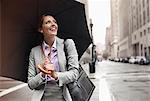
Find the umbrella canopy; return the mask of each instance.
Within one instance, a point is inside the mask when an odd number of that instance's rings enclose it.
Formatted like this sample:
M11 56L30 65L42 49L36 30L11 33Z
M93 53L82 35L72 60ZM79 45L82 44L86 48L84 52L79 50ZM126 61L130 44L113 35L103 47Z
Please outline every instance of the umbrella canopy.
M85 12L84 4L81 3L74 0L40 0L39 3L39 15L45 14L49 14L53 15L56 19L58 23L59 27L58 34L59 37L64 38L72 38L75 42L79 56L79 59L90 44L91 42L91 40L88 28L86 19Z
M59 28L59 32L58 36L62 38L72 38L75 42L79 56L79 59L87 48L91 42L91 40L87 24L85 13L84 4L81 3L74 0L1 0L0 5L0 35L1 39L0 41L1 51L0 49L1 54L0 63L1 64L0 69L0 75L9 77L24 81L28 80L27 79L27 74L29 58L29 54L32 47L36 46L38 44L42 34L37 34L38 17L43 14L48 13L54 16L58 22Z

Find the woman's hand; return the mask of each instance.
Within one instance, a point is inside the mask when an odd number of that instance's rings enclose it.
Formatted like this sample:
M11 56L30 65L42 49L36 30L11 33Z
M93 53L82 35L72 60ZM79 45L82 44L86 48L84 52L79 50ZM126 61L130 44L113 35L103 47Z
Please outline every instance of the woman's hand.
M51 71L46 70L46 69L43 64L38 64L37 66L40 71L45 74L51 74Z
M39 68L42 73L43 71L43 73L51 75L51 74L54 70L54 66L47 57L46 59L45 57L45 62L43 64L39 64L38 67Z
M57 74L54 69L54 65L52 64L48 58L45 58L45 60L44 64L39 64L38 67L42 73L47 74L49 74L47 75L53 78L56 79L58 78Z

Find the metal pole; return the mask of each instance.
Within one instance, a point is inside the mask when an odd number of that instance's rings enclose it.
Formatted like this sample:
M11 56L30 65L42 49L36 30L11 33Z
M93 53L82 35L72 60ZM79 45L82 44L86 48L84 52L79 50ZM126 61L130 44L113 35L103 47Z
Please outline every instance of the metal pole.
M89 70L90 68L90 73L95 73L95 67L94 54L94 46L93 35L92 30L93 26L92 19L90 19L90 25L91 33L92 45L92 60L90 64L89 62L89 68L90 66Z
M93 39L93 35L92 30L93 26L92 19L90 19L90 25L91 33L92 45L92 61L93 59L93 46L94 44Z

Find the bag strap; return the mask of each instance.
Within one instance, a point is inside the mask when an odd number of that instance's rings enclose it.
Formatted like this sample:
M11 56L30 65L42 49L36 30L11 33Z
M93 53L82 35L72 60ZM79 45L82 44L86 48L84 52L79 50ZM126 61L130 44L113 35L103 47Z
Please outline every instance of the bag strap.
M67 39L64 39L64 49L66 60L66 67L68 67L68 52L69 52L66 45ZM82 67L80 63L79 64L79 68L77 69L79 73L80 73L83 68ZM68 71L68 68L67 69Z
M68 67L68 52L66 46L66 40L68 39L64 39L64 49L66 60L66 67ZM68 68L67 69L68 71Z
M68 39L64 39L64 49L66 60L68 60L67 57L68 55L66 47L66 40Z

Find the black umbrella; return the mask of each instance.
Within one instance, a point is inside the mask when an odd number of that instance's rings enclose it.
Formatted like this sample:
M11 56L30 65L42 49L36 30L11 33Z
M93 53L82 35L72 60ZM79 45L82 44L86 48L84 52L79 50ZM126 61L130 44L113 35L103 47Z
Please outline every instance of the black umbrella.
M84 52L91 42L91 40L89 32L87 25L85 13L84 4L81 3L74 0L1 0L0 7L1 7L0 12L0 24L1 42L1 55L2 57L0 62L2 66L1 71L1 75L11 77L19 80L26 81L28 67L28 63L29 55L31 48L37 45L39 41L40 35L41 34L37 34L38 16L42 15L43 14L48 13L54 16L58 22L59 26L59 32L58 36L62 38L72 38L75 42L79 56L79 58L81 57Z
M79 59L90 44L91 42L91 40L89 32L87 25L86 17L85 12L84 4L81 3L74 0L39 0L39 15L45 14L50 14L54 16L57 20L59 27L59 32L58 36L62 38L72 38L75 42L79 56Z

